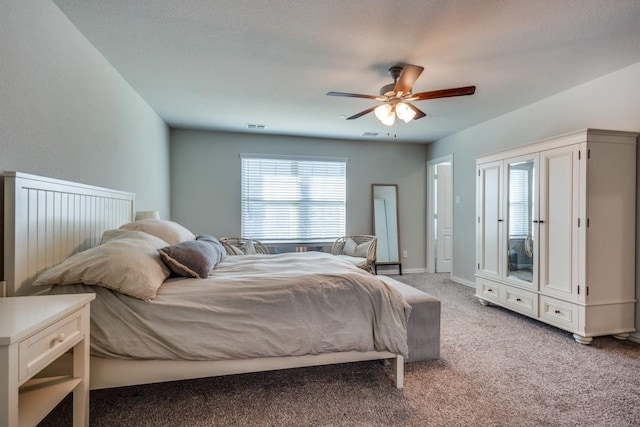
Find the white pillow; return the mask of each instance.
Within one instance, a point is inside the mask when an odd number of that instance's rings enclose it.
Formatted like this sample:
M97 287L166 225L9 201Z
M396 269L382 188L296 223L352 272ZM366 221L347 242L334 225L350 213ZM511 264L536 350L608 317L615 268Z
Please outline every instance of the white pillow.
M367 257L367 253L372 242L373 241L370 241L359 244L354 251L354 256L357 257L361 257L365 258Z
M343 249L343 253L350 256L366 258L369 247L372 241L365 242L358 245L352 238L348 238Z
M348 237L343 248L343 253L350 256L354 256L354 253L357 247L356 243L353 239L349 238Z
M161 259L158 250L168 245L161 239L141 231L117 230L109 230L104 233L102 241L100 245L76 254L68 258L59 264L43 272L33 284L37 286L51 286L56 285L79 284L100 286L137 298L147 301L155 297L157 290L170 274L170 270Z
M252 239L247 239L242 245L240 248L244 254L248 255L257 253Z
M161 239L171 245L189 240L194 240L195 236L191 231L179 224L172 221L147 219L131 222L120 227L121 230L135 230L145 232Z

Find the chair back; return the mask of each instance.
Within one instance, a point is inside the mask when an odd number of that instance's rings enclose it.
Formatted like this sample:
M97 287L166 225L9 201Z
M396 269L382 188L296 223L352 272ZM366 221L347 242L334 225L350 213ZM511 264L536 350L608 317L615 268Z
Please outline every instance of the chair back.
M269 249L261 242L257 240L248 238L238 237L224 237L218 239L224 247L228 255L238 255L244 253L242 247L250 241L252 241L254 247L257 254L270 254Z

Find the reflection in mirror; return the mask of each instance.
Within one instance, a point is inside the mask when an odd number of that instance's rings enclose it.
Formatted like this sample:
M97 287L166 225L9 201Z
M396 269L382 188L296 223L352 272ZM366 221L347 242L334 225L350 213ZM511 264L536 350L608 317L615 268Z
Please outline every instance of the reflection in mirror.
M533 204L533 197L535 177L535 164L533 160L527 160L508 164L508 264L508 276L526 282L532 282L534 261L533 257L534 233L532 217L535 208Z
M372 184L373 221L374 225L374 233L377 238L377 250L376 265L384 264L399 265L401 275L401 267L399 249L398 199L397 188L397 184Z

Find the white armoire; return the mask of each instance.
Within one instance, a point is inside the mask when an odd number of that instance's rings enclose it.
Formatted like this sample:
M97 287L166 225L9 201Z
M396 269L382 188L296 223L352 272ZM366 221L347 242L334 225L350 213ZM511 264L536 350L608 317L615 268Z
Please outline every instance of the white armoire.
M611 335L624 340L634 331L635 283L636 165L637 133L586 129L476 158L477 174L477 243L476 296L483 305L495 304L571 332L578 343L589 344L594 336Z

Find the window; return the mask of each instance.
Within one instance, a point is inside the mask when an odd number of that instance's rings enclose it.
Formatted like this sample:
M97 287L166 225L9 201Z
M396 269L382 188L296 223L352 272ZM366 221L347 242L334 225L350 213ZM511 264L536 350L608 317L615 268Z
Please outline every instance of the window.
M332 241L345 234L346 188L346 159L285 157L242 155L241 210L242 236L255 238L261 240L307 242Z

